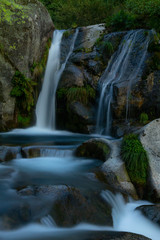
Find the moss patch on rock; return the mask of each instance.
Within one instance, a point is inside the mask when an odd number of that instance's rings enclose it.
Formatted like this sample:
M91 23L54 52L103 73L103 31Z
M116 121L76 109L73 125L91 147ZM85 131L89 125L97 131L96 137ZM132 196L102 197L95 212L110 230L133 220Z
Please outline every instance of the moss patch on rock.
M108 145L104 140L100 139L90 139L89 141L85 142L77 148L76 152L76 156L80 157L84 157L98 159L103 161L107 161L106 160L110 153L110 149Z

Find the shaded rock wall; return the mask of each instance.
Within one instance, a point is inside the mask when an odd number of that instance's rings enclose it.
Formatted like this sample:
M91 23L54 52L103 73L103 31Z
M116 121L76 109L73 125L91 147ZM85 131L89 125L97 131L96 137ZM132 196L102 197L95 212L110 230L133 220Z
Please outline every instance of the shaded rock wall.
M32 68L35 63L39 63L44 53L45 47L48 39L52 37L52 33L54 29L52 21L47 11L43 5L39 1L35 0L20 0L15 3L11 4L9 0L7 0L6 3L0 3L1 13L2 17L0 21L0 87L0 120L1 130L9 129L15 127L17 120L15 115L16 107L16 103L15 98L10 96L11 91L13 86L11 82L16 70L25 75L28 78L32 78ZM4 14L6 10L7 14Z

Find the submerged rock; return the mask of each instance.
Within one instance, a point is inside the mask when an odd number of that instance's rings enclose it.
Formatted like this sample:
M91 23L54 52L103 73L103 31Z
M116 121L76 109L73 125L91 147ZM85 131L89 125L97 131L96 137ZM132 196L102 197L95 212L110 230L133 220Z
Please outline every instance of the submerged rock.
M150 191L149 192L149 197L153 200L160 199L160 154L160 119L156 119L147 125L146 126L140 136L140 140L143 146L147 153L149 160L149 171L148 182Z
M145 236L133 233L123 232L116 232L112 231L100 232L94 231L94 233L89 233L87 234L86 232L87 237L86 238L84 237L85 238L82 237L83 240L98 240L96 239L101 240L152 240L149 238L145 237Z
M109 156L110 152L110 147L108 145L108 141L107 143L105 139L101 139L97 138L98 139L91 139L86 142L85 142L77 148L75 154L79 157L83 157L99 159L99 160L106 161Z
M21 157L21 147L16 147L4 146L0 146L0 162L8 161L13 159Z

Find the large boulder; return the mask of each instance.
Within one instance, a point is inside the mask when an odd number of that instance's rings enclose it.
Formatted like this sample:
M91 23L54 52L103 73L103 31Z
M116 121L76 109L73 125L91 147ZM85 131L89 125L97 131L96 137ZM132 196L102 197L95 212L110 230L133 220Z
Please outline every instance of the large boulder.
M117 191L121 192L125 194L130 195L135 199L138 199L136 191L129 177L126 169L125 164L121 159L120 153L121 145L121 140L110 140L112 141L108 141L108 143L111 149L111 153L109 158L104 163L101 168L102 173L104 174L103 179L105 179L110 186Z
M0 32L0 104L1 108L0 115L0 130L8 129L15 126L17 119L16 112L16 102L14 97L11 97L10 93L13 87L11 82L14 75L16 71L20 72L27 78L33 78L33 69L34 65L40 62L44 53L48 39L52 37L52 35L54 28L52 21L49 14L43 5L37 0L23 0L13 1L7 0L0 3L0 15L1 13L0 27L1 31Z
M156 119L147 125L146 126L140 136L140 140L143 146L147 153L149 160L149 173L148 180L150 188L150 194L153 200L155 200L154 197L160 199L160 154L160 119Z
M77 148L75 154L79 157L83 157L99 159L99 160L106 161L109 156L110 152L110 146L109 148L108 144L105 139L100 139L96 138L98 139L91 139L85 142Z

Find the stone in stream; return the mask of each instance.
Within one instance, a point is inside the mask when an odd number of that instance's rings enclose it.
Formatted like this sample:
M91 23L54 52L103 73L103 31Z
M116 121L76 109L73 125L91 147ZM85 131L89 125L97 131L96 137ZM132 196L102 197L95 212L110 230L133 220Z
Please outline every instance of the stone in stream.
M144 205L136 208L136 209L141 211L144 215L145 216L153 222L158 224L160 227L160 204L155 204L157 205Z
M148 183L148 197L153 201L159 201L160 199L160 119L156 119L148 124L149 125L146 125L143 131L140 135L140 140L143 146L147 153L149 160L149 164Z
M77 148L75 154L79 157L84 157L98 159L104 161L106 161L109 156L110 152L110 148L108 144L105 139L95 138L96 139L91 139L85 142Z
M110 208L102 198L100 197L99 192L94 192L88 191L83 193L76 188L68 186L60 185L55 186L51 185L44 185L39 187L35 186L25 188L19 191L18 192L21 197L34 197L36 201L48 202L47 207L48 205L48 212L53 218L58 226L69 227L82 222L89 222L94 224L105 225L112 225L111 210ZM33 212L33 206L30 206L31 212ZM38 214L34 209L35 213L35 219ZM37 210L39 208L35 207ZM42 206L43 208L43 203Z
M82 237L81 240L151 240L151 239L146 237L142 235L126 232L119 232L109 231L103 232L105 231L100 232L94 231L94 233L86 233L86 237Z
M5 146L0 146L0 162L3 162L11 160L16 158L21 157L21 147L17 147Z

